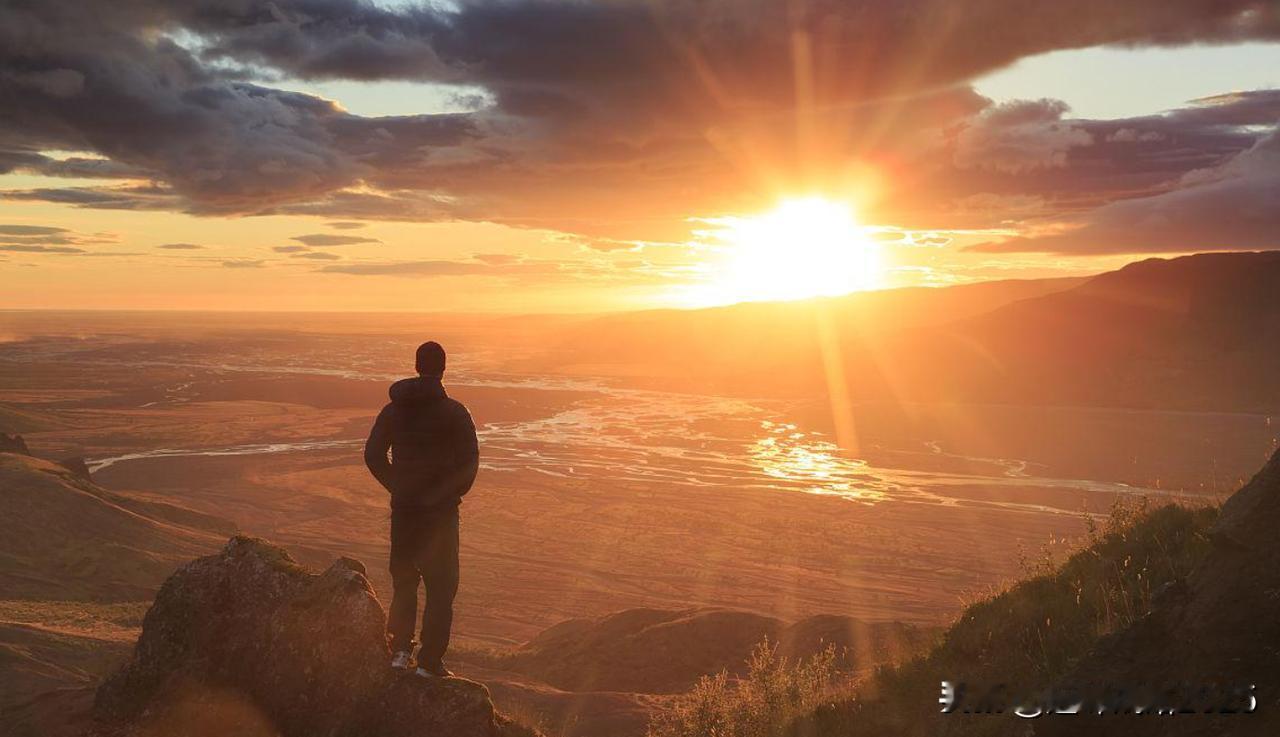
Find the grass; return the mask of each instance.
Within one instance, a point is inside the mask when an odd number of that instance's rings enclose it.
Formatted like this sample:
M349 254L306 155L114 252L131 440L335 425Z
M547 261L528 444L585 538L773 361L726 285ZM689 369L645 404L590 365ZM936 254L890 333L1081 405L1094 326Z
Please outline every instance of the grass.
M1218 510L1171 505L1151 509L1145 499L1137 504L1117 505L1102 524L1090 520L1086 544L1060 564L1048 549L1035 559L1024 558L1024 579L967 606L927 655L898 666L885 666L857 687L834 688L833 675L811 665L775 663L737 683L720 676L704 680L669 712L655 719L649 737L875 737L935 734L945 727L948 735L1016 735L1026 724L1010 718L947 716L941 725L938 703L940 681L945 679L989 687L1004 683L1021 694L1044 689L1061 677L1101 637L1123 629L1147 613L1159 589L1185 577L1209 551L1207 532ZM780 691L766 683L786 683Z
M730 678L725 670L714 676L703 677L689 692L674 699L672 705L653 719L648 730L648 737L770 737L783 734L793 721L817 707L831 693L837 679L836 654L833 646L809 658L793 662L777 655L777 647L765 640L756 647L747 662L747 675L742 679Z

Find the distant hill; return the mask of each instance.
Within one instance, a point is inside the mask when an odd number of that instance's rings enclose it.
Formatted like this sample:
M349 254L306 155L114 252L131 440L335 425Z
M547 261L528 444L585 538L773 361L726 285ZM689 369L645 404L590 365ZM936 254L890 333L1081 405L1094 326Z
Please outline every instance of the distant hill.
M1280 279L1280 252L1202 254L1170 259L1149 259L1087 279L989 283L955 287L865 293L837 299L775 304L746 304L708 310L651 312L602 318L570 330L548 359L587 372L622 375L671 388L767 397L807 397L828 393L834 381L854 401L1005 403L1264 412L1280 411Z
M748 612L719 609L663 610L640 608L627 610L599 618L571 620L555 625L514 651L476 659L490 666L528 675L566 691L613 691L658 694L676 693L690 688L700 677L724 671L739 675L754 646L767 639L778 647L779 654L790 658L807 657L830 645L840 653L839 664L848 669L863 669L909 657L929 646L936 631L898 623L868 623L850 617L815 616L789 624L777 619Z
M614 374L686 384L705 390L788 392L806 392L821 375L824 339L832 338L841 344L882 339L885 335L982 314L1012 302L1058 292L1080 285L1084 279L1057 279L996 281L942 288L909 288L857 293L841 297L786 302L746 303L706 309L641 311L601 317L566 326L540 367L551 370L574 369L597 374ZM799 375L781 370L806 367Z
M1172 259L1148 259L1096 277L1073 289L1006 305L989 313L910 337L894 346L893 355L907 375L901 379L919 396L931 398L1188 409L1272 411L1280 407L1280 385L1274 378L1280 368L1280 252L1202 254Z

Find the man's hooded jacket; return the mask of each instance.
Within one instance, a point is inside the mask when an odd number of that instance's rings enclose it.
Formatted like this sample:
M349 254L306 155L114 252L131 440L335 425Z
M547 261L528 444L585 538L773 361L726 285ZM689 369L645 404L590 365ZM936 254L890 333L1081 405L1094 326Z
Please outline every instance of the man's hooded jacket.
M373 475L390 494L393 510L432 512L455 509L474 482L479 464L478 443L474 424L468 411L461 403L447 396L439 378L424 376L398 381L390 387L390 401L379 414L366 443L364 454L366 464Z

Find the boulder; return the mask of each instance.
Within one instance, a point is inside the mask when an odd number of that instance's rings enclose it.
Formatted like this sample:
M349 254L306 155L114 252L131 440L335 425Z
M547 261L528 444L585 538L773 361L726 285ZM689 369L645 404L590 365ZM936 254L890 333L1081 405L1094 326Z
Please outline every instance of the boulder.
M0 452L14 453L22 455L31 455L23 436L16 434L11 435L7 433L0 432Z
M386 615L359 562L343 557L319 575L302 568L284 550L259 539L236 536L218 553L186 564L165 581L147 615L132 659L99 687L93 717L103 734L203 735L227 732L298 737L377 735L384 737L439 735L466 737L533 734L497 715L484 685L459 678L429 680L391 672L384 631Z

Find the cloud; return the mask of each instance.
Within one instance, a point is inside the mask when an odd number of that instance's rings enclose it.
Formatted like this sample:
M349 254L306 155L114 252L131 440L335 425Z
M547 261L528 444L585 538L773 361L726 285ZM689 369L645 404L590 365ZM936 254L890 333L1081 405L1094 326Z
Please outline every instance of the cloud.
M369 243L382 243L379 239L366 237L337 235L333 234L309 234L290 238L308 246L319 247L349 245Z
M1131 128L1122 128L1112 133L1107 135L1105 140L1108 142L1124 142L1128 143L1137 142L1142 142L1161 141L1165 140L1165 135L1157 131L1141 131Z
M226 268L244 269L245 268L260 268L266 265L264 260L238 259L234 260L225 260L221 262L221 265Z
M0 251L50 254L113 255L121 252L99 251L92 252L81 246L97 246L116 243L117 238L110 233L81 234L64 227L26 224L0 224Z
M522 256L514 254L495 253L489 254L474 254L473 259L492 266L496 266L517 263L522 260Z
M292 254L291 258L298 258L316 260L337 260L341 259L341 256L332 253L324 252L304 252L300 253Z
M4 244L0 244L0 251L36 253L77 254L83 254L87 252L83 249L67 246L53 246L33 244L23 244L8 243Z
M498 277L527 280L541 280L563 278L578 278L603 272L600 265L577 261L559 261L520 259L509 260L488 258L469 260L425 260L382 262L365 262L329 265L321 268L320 272L365 276L387 276L417 278L474 276Z
M19 224L0 224L0 236L50 236L70 232L66 228L51 226L38 226Z
M363 263L324 266L320 272L368 276L431 277L483 275L495 275L499 273L493 266L478 262L439 260L421 260L414 261Z
M959 134L954 157L955 164L962 168L984 168L1013 173L1021 173L1039 169L1059 168L1065 166L1068 153L1074 148L1091 145L1093 138L1084 128L1064 122L1062 118L1069 108L1059 100L1042 99L1034 101L1015 101L988 108Z
M1119 200L1084 214L1082 221L1064 232L1037 237L1024 237L977 245L970 250L993 252L1046 252L1070 254L1172 252L1221 250L1280 249L1280 130L1273 130L1268 136L1216 167L1194 171L1183 176L1175 187L1155 195Z
M355 221L338 221L325 224L331 228L341 230L361 229L367 226L367 223Z
M0 198L19 201L48 202L88 208L120 210L180 210L180 199L172 191L160 186L132 186L91 186L0 190Z
M97 5L69 0L0 6L0 170L145 181L151 189L90 186L9 191L6 198L116 209L161 209L203 214L310 214L343 219L484 220L623 241L675 239L687 230L687 216L756 209L782 188L839 186L841 171L810 181L815 164L869 160L911 172L938 202L984 191L1010 195L1005 177L1071 170L1097 133L1090 126L1043 120L999 124L1000 115L974 122L957 158L917 162L916 150L988 105L964 84L977 75L1039 52L1104 44L1161 45L1277 38L1280 16L1259 9L1256 0L975 3L962 8L937 0L780 3L770 0L518 0L424 4L396 8L355 0L143 0ZM271 88L273 78L419 81L455 85L480 103L471 113L360 117L318 97ZM931 178L959 162L962 176L953 185ZM49 150L86 152L63 161L48 158ZM1139 149L1151 142L1102 142Z
M286 245L282 246L276 246L272 248L273 251L279 253L298 253L307 252L310 250L308 247L299 245Z
M205 249L205 246L189 243L168 243L155 246L159 249L172 250L200 250Z

